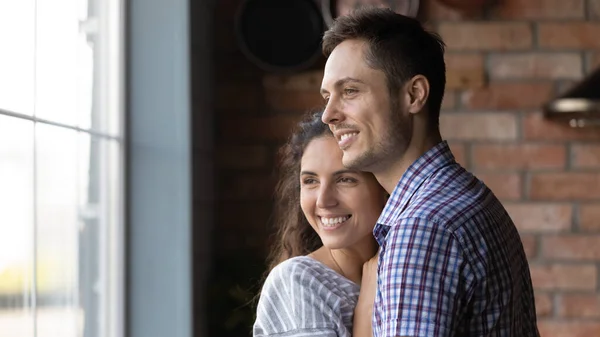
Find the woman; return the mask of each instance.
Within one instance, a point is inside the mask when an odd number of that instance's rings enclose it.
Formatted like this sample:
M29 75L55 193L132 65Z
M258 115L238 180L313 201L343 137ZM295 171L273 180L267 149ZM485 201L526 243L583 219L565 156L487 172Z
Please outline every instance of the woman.
M342 163L342 152L328 127L321 122L321 113L315 113L300 123L287 144L281 150L280 178L276 191L276 220L279 227L275 248L270 258L270 272L265 281L258 304L256 320L253 331L254 336L371 336L371 315L376 283L376 254L378 247L372 233L375 224L385 204L387 194L370 173L347 170Z

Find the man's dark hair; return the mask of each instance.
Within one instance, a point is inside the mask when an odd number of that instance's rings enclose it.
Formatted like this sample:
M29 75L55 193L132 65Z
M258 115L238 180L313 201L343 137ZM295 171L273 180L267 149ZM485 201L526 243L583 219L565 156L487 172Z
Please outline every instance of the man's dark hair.
M348 15L338 17L330 29L324 33L322 49L325 56L329 57L335 47L344 41L353 39L366 41L369 45L364 57L370 68L384 71L392 99L397 98L398 92L404 82L419 74L424 76L429 80L430 91L427 103L430 127L438 128L439 116L446 81L444 55L445 44L437 34L426 31L417 19L398 14L387 8L376 8L366 7L357 10Z

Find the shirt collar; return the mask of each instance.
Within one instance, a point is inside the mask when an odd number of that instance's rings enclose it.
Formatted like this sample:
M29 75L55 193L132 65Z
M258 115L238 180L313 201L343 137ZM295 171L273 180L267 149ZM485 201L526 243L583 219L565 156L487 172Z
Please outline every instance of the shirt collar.
M399 181L389 198L383 211L378 220L378 224L390 226L396 221L412 197L424 182L429 177L442 167L455 162L455 159L446 141L442 141L430 149L410 165Z

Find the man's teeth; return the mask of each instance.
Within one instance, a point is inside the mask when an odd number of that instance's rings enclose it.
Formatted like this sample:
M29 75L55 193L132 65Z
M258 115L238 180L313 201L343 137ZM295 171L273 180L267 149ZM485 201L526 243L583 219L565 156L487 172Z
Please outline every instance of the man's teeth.
M334 226L345 221L349 219L349 216L345 216L343 217L328 218L322 217L321 220L322 224L327 227L328 226Z
M341 135L341 141L343 141L348 138L354 136L358 134L359 133L349 133Z

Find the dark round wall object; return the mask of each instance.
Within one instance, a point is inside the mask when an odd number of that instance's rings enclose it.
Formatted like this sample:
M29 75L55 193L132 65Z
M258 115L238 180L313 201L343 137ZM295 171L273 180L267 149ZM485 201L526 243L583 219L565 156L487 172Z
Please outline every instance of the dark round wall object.
M325 23L319 7L314 0L245 0L239 9L236 22L236 31L239 45L243 53L253 62L263 69L270 72L284 72L297 71L308 67L314 63L321 53L321 41L325 28Z

